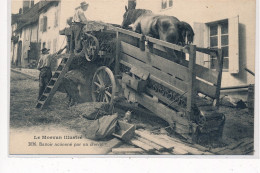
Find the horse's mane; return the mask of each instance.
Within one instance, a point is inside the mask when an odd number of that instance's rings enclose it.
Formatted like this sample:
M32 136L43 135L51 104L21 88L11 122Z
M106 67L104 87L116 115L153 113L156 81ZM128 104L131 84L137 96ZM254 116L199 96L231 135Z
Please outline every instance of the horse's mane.
M139 17L142 15L146 14L150 14L153 12L151 10L143 9L132 9L128 11L128 18L133 22Z

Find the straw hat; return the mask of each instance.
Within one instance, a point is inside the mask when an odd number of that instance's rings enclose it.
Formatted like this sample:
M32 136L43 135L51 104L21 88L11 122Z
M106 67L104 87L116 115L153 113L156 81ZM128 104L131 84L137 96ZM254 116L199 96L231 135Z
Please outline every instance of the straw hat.
M80 3L80 7L88 6L89 4L85 1L84 1Z

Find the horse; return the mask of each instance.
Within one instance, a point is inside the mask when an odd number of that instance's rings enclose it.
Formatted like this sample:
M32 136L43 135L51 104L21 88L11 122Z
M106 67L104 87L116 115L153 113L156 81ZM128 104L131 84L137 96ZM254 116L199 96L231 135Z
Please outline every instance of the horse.
M174 16L160 15L152 14L154 13L150 10L142 9L134 9L128 10L126 6L125 5L125 10L126 10L123 16L123 21L121 25L122 28L126 28L130 25L133 24L132 29L133 31L144 34L145 35L151 36L155 38L175 44L179 44L183 45L190 44L193 42L194 34L192 27L187 23L183 21L181 21L175 17Z
M142 34L168 42L175 44L178 44L183 46L189 44L193 43L194 33L192 27L187 23L179 20L179 19L173 16L161 15L157 15L152 13L152 11L143 9L134 9L128 10L126 6L125 8L125 12L123 16L123 21L121 25L122 28L126 28L130 25L132 24L132 30L138 33ZM173 53L170 49L166 49L167 52L172 54L175 58L174 57L175 61L178 61L175 51Z

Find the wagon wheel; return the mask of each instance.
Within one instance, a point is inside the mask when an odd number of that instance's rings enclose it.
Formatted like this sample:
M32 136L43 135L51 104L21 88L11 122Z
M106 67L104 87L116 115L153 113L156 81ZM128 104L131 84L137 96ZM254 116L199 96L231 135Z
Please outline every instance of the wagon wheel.
M83 44L85 57L87 60L88 61L95 61L98 55L99 49L99 42L96 37L92 36L93 35L88 35L88 36L87 40L83 41Z
M115 79L113 73L108 67L102 66L98 68L94 75L92 82L92 97L93 101L98 102L103 102L110 103L110 106L112 106L113 101L115 94L116 84Z

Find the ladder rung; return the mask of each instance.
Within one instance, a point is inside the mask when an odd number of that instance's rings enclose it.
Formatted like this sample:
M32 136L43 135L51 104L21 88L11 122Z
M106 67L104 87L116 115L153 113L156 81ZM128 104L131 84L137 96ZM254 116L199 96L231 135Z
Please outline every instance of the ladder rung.
M48 97L49 93L43 93L42 95L46 97Z
M59 79L60 77L61 79L68 70L68 67L72 62L74 56L75 55L71 54L67 57L64 57L56 70L53 75L50 81L49 82L48 86L46 87L42 96L38 101L36 105L36 108L41 108L41 110L44 106L45 108L45 104L48 104L51 100L61 82ZM53 87L57 85L57 87Z

